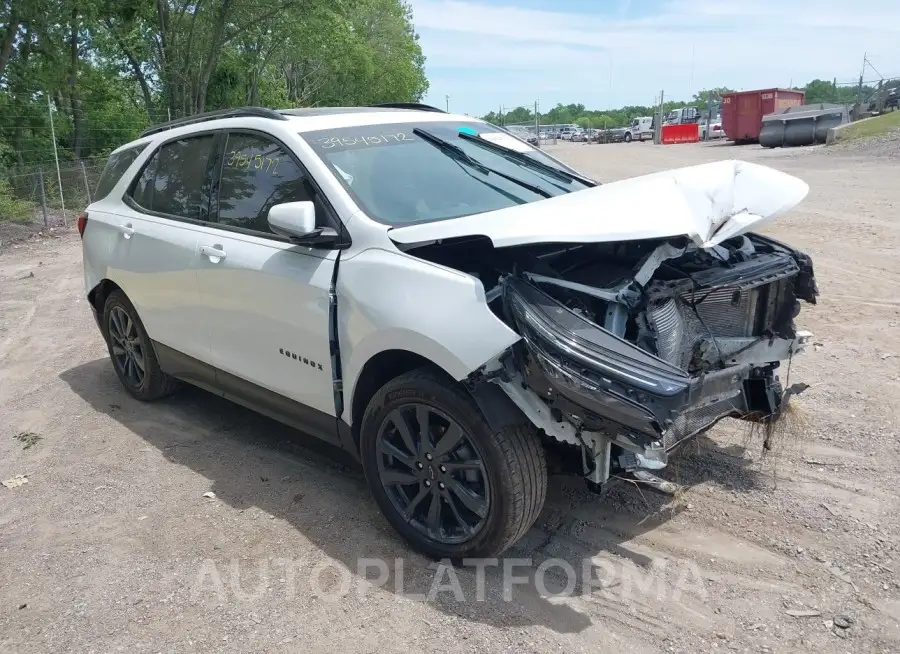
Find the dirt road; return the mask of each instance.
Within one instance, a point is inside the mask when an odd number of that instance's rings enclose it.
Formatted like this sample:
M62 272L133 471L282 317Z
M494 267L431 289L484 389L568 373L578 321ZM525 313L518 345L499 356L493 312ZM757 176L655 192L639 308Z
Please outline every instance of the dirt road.
M505 560L479 574L475 569L448 571L410 553L378 513L358 468L331 450L296 445L297 433L195 389L151 406L132 401L119 387L83 296L79 243L76 235L34 240L0 251L0 481L27 474L28 483L0 490L0 652L129 651L548 652L900 652L900 184L900 161L838 157L815 148L787 151L697 145L660 147L636 143L607 146L564 144L554 150L569 163L604 181L715 159L738 158L762 162L804 178L812 189L802 206L765 231L812 254L823 298L816 307L805 306L799 322L816 333L816 351L795 361L789 377L812 385L798 400L797 436L783 439L775 453L762 458L761 442L739 425L723 425L682 452L667 474L688 489L675 502L623 485L601 499L586 492L578 479L552 478L547 505L535 528ZM503 567L526 580L503 591ZM592 560L597 582L582 577L584 559ZM572 581L571 597L546 597Z

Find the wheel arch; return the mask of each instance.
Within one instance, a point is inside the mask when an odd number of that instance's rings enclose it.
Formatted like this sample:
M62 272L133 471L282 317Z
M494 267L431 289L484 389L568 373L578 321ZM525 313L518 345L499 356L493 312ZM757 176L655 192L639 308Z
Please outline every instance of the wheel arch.
M399 376L417 369L427 369L451 384L458 383L451 374L423 355L409 350L399 349L390 349L376 353L365 362L357 375L351 391L351 400L349 404L349 421L355 446L358 452L360 440L360 432L362 417L371 399L385 384Z
M106 300L113 291L117 290L124 293L124 290L117 284L108 278L104 278L91 289L87 294L87 298L99 322L102 315Z
M418 353L401 349L392 349L380 352L371 357L363 366L357 376L350 403L351 431L356 451L359 447L362 417L373 396L389 381L414 370L428 370L448 385L459 385L471 396L485 420L496 431L525 420L525 415L506 394L495 384L485 381L457 380L447 371L433 361Z

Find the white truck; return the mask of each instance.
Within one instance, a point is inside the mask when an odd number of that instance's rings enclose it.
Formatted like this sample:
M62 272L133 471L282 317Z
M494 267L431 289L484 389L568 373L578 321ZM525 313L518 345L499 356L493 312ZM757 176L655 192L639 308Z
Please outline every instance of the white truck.
M633 119L631 123L626 129L623 140L627 143L636 140L642 141L646 139L653 139L654 126L652 117L638 117Z

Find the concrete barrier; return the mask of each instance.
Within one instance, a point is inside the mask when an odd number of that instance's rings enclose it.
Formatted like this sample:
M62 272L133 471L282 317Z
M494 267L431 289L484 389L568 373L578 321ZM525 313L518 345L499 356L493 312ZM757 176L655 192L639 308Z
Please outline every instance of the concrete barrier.
M662 144L690 143L699 141L699 126L695 123L686 123L688 124L664 125L661 131L661 138Z

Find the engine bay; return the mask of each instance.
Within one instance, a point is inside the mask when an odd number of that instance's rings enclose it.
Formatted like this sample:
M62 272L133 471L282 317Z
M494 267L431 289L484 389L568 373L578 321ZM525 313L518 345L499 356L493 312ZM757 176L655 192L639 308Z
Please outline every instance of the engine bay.
M785 245L756 234L739 235L707 250L698 248L686 238L581 244L545 244L495 249L486 237L467 237L416 248L414 255L471 274L483 283L491 309L514 327L499 301L503 281L511 276L528 282L583 319L696 376L751 361L773 355L759 349L767 341L796 339L793 318L799 313L800 299L814 304L817 291L809 258Z

